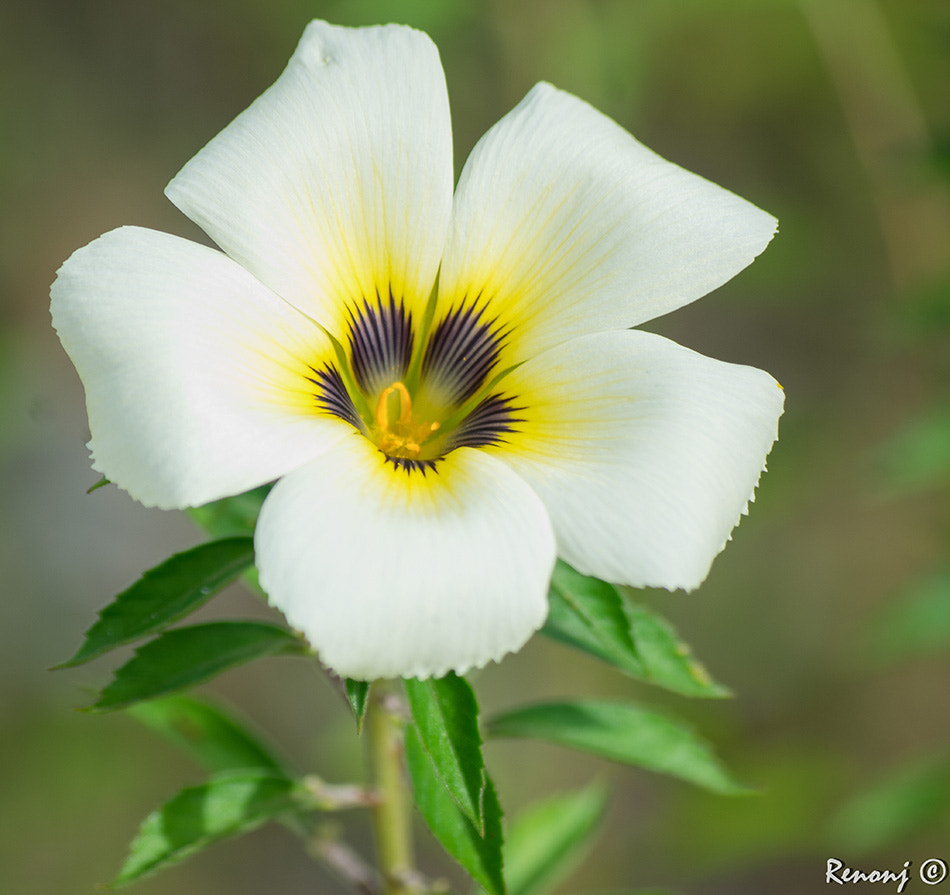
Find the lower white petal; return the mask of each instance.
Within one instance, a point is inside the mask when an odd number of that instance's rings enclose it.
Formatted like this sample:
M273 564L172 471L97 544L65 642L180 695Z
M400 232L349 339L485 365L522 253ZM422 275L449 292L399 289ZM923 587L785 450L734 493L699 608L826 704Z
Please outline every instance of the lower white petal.
M78 251L63 265L51 290L53 323L85 386L94 468L143 503L168 508L200 504L265 483L313 458L349 428L342 420L316 414L308 368L333 352L319 327L267 289L227 256L193 242L154 231L128 227L110 232Z
M554 539L544 506L530 488L502 463L480 451L464 448L453 452L432 471L398 469L367 440L355 432L322 457L281 480L265 501L257 528L255 549L261 582L271 601L319 652L322 661L339 674L358 679L441 676L451 670L462 673L521 647L546 618L548 585L555 556Z
M776 434L784 396L779 384L762 370L715 361L653 334L634 330L582 336L525 363L504 380L505 389L516 395L524 422L506 444L489 449L510 464L544 500L557 536L559 554L580 571L622 584L692 589L700 584L750 501Z

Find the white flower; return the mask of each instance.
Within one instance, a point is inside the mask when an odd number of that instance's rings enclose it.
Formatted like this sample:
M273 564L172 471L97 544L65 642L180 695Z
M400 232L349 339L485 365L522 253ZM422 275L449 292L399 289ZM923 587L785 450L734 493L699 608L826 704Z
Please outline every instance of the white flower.
M143 228L116 229L76 252L63 266L52 289L53 322L85 385L95 468L144 504L170 508L202 504L279 478L264 504L254 540L261 582L270 599L337 673L357 678L439 675L479 666L521 646L546 619L549 576L557 553L583 573L626 584L694 588L701 582L751 498L776 432L784 398L777 382L760 370L713 361L653 334L627 329L696 299L730 279L764 249L775 229L774 219L742 199L656 156L613 122L575 97L542 83L483 137L468 160L454 195L448 98L437 51L426 35L401 26L348 29L313 21L279 80L186 165L166 193L223 251Z

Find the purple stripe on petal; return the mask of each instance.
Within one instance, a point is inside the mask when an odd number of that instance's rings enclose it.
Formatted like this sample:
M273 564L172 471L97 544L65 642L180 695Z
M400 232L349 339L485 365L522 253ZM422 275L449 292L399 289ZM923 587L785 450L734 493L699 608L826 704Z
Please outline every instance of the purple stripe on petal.
M516 424L525 420L517 415L525 408L513 406L513 398L494 393L477 405L452 434L446 445L447 451L462 447L482 447L503 442L505 434L516 430Z
M414 339L411 317L400 300L398 304L390 292L385 300L377 294L374 305L364 298L360 307L351 312L349 342L353 375L360 388L367 394L378 392L404 377L410 360Z
M495 325L495 319L484 319L485 304L480 307L477 299L470 304L463 303L450 311L434 330L426 348L422 369L423 377L443 392L447 401L456 404L462 404L482 386L497 362L504 335Z

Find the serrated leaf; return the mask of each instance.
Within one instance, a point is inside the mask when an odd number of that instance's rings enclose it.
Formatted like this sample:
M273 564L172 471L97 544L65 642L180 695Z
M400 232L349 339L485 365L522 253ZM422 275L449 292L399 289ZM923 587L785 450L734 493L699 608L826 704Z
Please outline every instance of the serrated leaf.
M300 639L286 630L273 625L254 622L230 622L224 621L184 627L167 631L137 649L133 658L115 672L114 680L103 690L100 699L88 710L101 711L122 708L136 702L164 695L207 681L227 669L264 656L282 654L303 654L308 651Z
M503 874L501 810L492 782L487 774L482 802L484 829L483 834L461 810L438 775L414 725L406 727L406 759L418 809L429 829L450 855L459 862L477 883L491 895L507 895Z
M304 793L297 783L281 775L263 770L224 773L202 785L185 789L146 819L132 844L128 858L112 885L121 886L180 861L213 843L251 830L285 813L298 810Z
M118 646L159 631L197 609L251 565L254 559L253 542L248 536L208 542L175 555L143 574L142 578L122 593L99 613L99 619L86 633L84 643L74 657L58 667L74 666L90 660Z
M235 536L248 536L253 534L262 504L273 485L267 484L244 493L221 499L199 507L190 508L187 512L196 523L213 537L220 538Z
M725 698L731 695L730 691L712 679L703 665L694 658L689 647L680 640L674 628L668 622L641 606L625 601L624 610L629 622L631 635L639 653L645 669L644 681L686 696L708 698Z
M552 797L531 806L520 813L510 826L504 848L505 874L509 895L536 895L549 890L573 869L589 845L602 819L606 805L606 792L602 785L592 785L581 790Z
M708 744L684 723L657 712L626 703L591 701L575 701L529 705L495 717L488 722L487 733L493 737L533 738L592 753L620 762L671 775L722 794L745 794L750 790L733 780L713 754Z
M630 634L629 624L623 609L623 602L618 590L608 583L581 575L565 563L558 561L552 579L549 598L549 614L541 633L589 653L639 678L643 678L646 672Z
M729 691L712 680L703 666L697 661L669 623L643 607L629 603L614 586L595 578L582 575L559 560L552 578L549 615L542 632L552 638L586 652L638 679L680 694L694 697L719 698L729 695Z
M478 705L472 689L463 678L451 673L443 678L426 680L406 679L404 683L414 723L418 732L421 745L428 755L437 774L460 809L480 832L485 832L482 804L486 778L481 748L482 742L478 724Z
M186 752L211 771L220 772L229 770L257 768L289 776L287 764L279 758L238 720L214 704L188 695L180 694L137 703L124 710L133 718L155 731Z

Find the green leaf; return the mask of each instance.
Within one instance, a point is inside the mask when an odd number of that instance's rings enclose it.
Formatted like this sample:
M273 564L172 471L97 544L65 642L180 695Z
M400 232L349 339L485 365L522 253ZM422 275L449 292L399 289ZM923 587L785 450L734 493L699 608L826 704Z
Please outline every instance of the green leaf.
M559 560L552 577L549 599L550 607L548 617L542 632L552 638L587 652L639 678L645 677L646 671L632 639L621 596L613 586L597 579L584 576Z
M89 710L101 711L122 708L139 701L163 695L205 682L225 670L263 656L282 654L304 654L308 650L298 637L277 626L254 622L232 622L224 621L191 626L167 631L137 649L133 658L115 672L114 680L103 690L100 698Z
M679 639L675 630L668 622L641 606L625 602L624 610L629 622L631 634L645 668L645 681L685 696L711 698L724 698L731 695L729 690L713 680L703 665L694 658L689 647Z
M628 704L594 701L576 701L530 705L495 717L488 723L487 734L494 737L534 738L593 753L620 762L671 775L723 794L742 794L750 791L734 781L714 756L708 745L683 723L659 713Z
M406 679L404 683L411 711L419 736L419 740L451 797L465 815L480 832L484 832L483 800L486 778L481 748L482 741L478 726L478 706L472 689L463 678L451 673L443 678L423 680Z
M346 695L356 720L358 734L360 733L365 715L368 702L368 697L370 689L370 682L354 680L346 678L343 682Z
M505 874L510 895L537 895L551 888L574 868L589 845L602 819L606 805L606 792L602 785L592 785L576 792L560 794L533 805L521 813L511 825L504 848Z
M86 492L87 495L91 494L95 491L109 484L110 484L110 480L103 476L94 484L87 489Z
M600 580L582 575L560 560L553 575L549 600L549 615L542 632L552 638L586 652L638 679L687 696L717 698L729 695L728 690L712 680L703 666L693 658L688 647L680 641L671 625L643 607L628 603L614 586Z
M188 509L188 513L195 522L213 537L220 538L235 536L248 536L253 534L261 506L272 486L268 484L244 493L216 501L202 506Z
M207 542L187 551L176 554L144 574L140 580L119 595L114 601L100 612L98 621L86 632L85 641L74 657L58 667L74 666L90 660L120 645L158 631L195 610L252 565L254 557L252 538L240 537Z
M127 714L160 734L214 772L240 769L257 768L289 776L287 765L235 718L213 703L187 695L179 694L137 703L126 709Z
M262 770L251 770L218 775L205 784L183 790L144 821L130 849L130 854L112 886L124 885L181 860L217 841L249 831L285 813L299 810L306 796L301 786L281 775Z
M492 895L507 895L503 874L501 810L491 779L486 776L482 805L484 828L483 834L461 810L444 785L421 741L416 727L410 724L406 729L406 760L418 808L428 827L450 855L455 858L480 886Z

